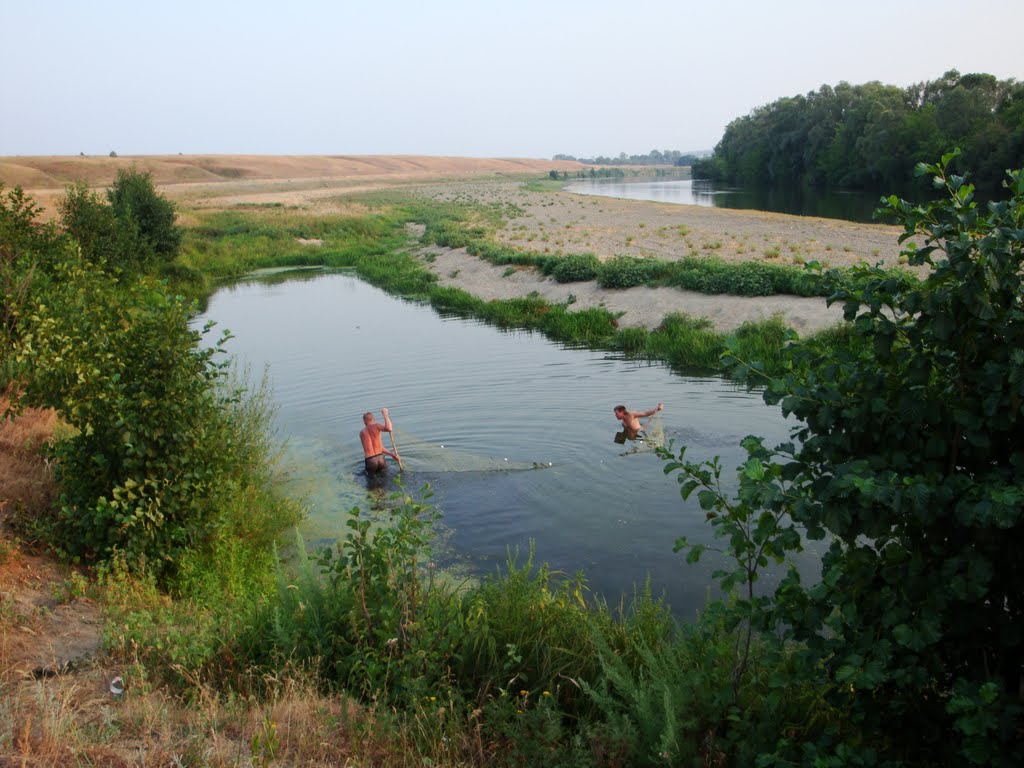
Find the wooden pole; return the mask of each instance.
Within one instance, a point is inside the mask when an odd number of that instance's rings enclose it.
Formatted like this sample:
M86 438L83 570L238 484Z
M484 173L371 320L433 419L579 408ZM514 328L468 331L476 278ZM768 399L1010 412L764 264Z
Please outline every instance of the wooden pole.
M390 436L394 454L400 468L400 471L404 471L404 467L401 459L398 453L397 447L395 442L393 432L393 428L392 431L389 431L389 436Z

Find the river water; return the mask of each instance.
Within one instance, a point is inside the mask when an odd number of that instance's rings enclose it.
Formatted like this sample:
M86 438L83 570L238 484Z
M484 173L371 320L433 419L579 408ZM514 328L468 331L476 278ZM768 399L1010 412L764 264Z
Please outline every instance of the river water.
M880 195L860 190L790 187L744 187L720 185L710 181L685 179L657 180L594 179L572 182L565 189L574 193L677 204L764 211L866 222L873 221L873 212L879 205Z
M227 348L256 375L268 371L279 433L289 440L288 463L311 507L303 531L311 543L327 543L342 533L346 509L379 506L382 492L364 478L358 437L364 411L389 407L405 472L391 466L387 491L399 476L409 492L430 484L448 538L442 559L476 574L492 572L517 548L524 556L534 541L536 561L571 574L583 569L592 589L614 602L650 577L655 594L664 594L678 616L690 616L707 600L715 559L691 567L671 547L679 535L711 544L710 530L695 500L682 501L675 476L666 476L649 443L616 442L619 425L612 412L618 402L633 410L646 410L663 401L665 408L647 427L655 438L688 446L687 459L720 455L731 479L744 456L738 442L747 434L765 435L771 445L788 438L789 428L778 409L765 406L759 396L718 377L678 375L662 365L628 360L609 353L563 347L530 332L504 332L473 320L441 318L431 307L396 299L346 273L311 273L281 282L244 281L216 291L199 323L211 320L234 335Z

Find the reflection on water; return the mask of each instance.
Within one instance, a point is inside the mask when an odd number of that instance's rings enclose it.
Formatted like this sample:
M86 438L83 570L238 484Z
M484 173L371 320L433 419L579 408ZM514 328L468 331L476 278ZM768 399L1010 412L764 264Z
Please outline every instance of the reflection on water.
M662 464L648 444L620 445L613 438L622 426L611 411L616 403L638 411L665 402L649 432L688 448L688 459L721 455L725 468L738 466L743 458L739 443L746 434L764 435L771 445L788 437L788 426L777 409L764 406L760 397L719 378L678 376L664 366L622 359L606 353L564 348L530 332L504 332L473 321L440 318L430 307L397 300L347 274L334 273L271 284L244 282L217 291L200 323L210 318L235 335L227 347L255 371L268 367L280 432L290 438L290 469L295 485L311 502L306 537L324 541L341 534L346 510L370 504L358 435L364 411L389 407L405 472L389 467L389 488L399 477L410 492L430 483L456 558L478 573L491 572L504 561L510 548L525 552L535 542L537 560L569 573L584 569L593 588L614 600L650 576L656 592L664 591L679 615L690 615L705 601L714 560L691 567L671 551L677 536L708 542L711 537L697 504L682 501L674 477L663 475Z
M580 194L642 200L676 204L764 211L866 222L873 221L873 212L879 205L880 194L857 190L844 190L798 187L743 187L719 185L711 181L696 180L627 181L620 179L595 179L576 182L566 186L567 191Z

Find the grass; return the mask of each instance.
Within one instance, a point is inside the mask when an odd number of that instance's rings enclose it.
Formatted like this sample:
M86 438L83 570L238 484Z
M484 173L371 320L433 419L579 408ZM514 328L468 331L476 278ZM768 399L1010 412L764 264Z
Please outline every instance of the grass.
M0 757L11 760L10 765L59 765L261 766L282 765L329 766L372 764L387 768L412 764L459 765L456 754L472 754L473 745L464 743L473 732L447 729L456 739L446 742L435 724L437 717L425 711L406 721L385 708L366 708L340 694L325 694L315 678L300 669L288 668L264 674L250 687L260 695L225 694L224 688L196 680L173 689L150 680L146 668L137 664L127 667L130 685L120 699L96 696L109 682L101 669L27 684L0 683Z

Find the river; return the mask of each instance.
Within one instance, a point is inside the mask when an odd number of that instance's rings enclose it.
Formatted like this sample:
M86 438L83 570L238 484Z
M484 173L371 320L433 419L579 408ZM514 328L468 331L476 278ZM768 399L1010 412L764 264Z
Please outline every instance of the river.
M654 201L666 203L765 211L864 222L873 222L872 212L879 207L880 195L860 190L847 190L808 188L752 187L726 186L703 180L679 179L658 180L617 178L619 179L596 179L573 182L566 187L567 191L579 194Z
M280 282L244 281L216 290L198 324L212 319L235 335L228 346L240 365L268 373L279 433L289 440L288 461L311 508L303 529L308 542L327 544L342 533L345 510L380 505L380 493L364 478L358 437L364 411L389 407L405 472L389 471L389 488L397 478L413 493L430 484L447 536L441 559L479 576L495 570L512 550L525 554L534 541L536 561L571 574L583 569L592 589L614 602L650 577L655 594L664 594L678 616L690 616L703 605L711 588L714 558L692 567L671 550L677 536L711 544L711 531L695 500L682 501L675 476L666 476L649 442L616 442L619 425L612 412L617 403L642 411L664 402L665 410L650 422L649 431L659 440L687 446L690 460L720 455L728 473L744 459L739 443L747 433L765 436L771 445L788 438L789 426L778 409L765 406L760 396L719 377L678 375L666 367L602 352L568 348L530 332L504 332L476 321L443 318L428 306L398 300L346 273L309 273Z

